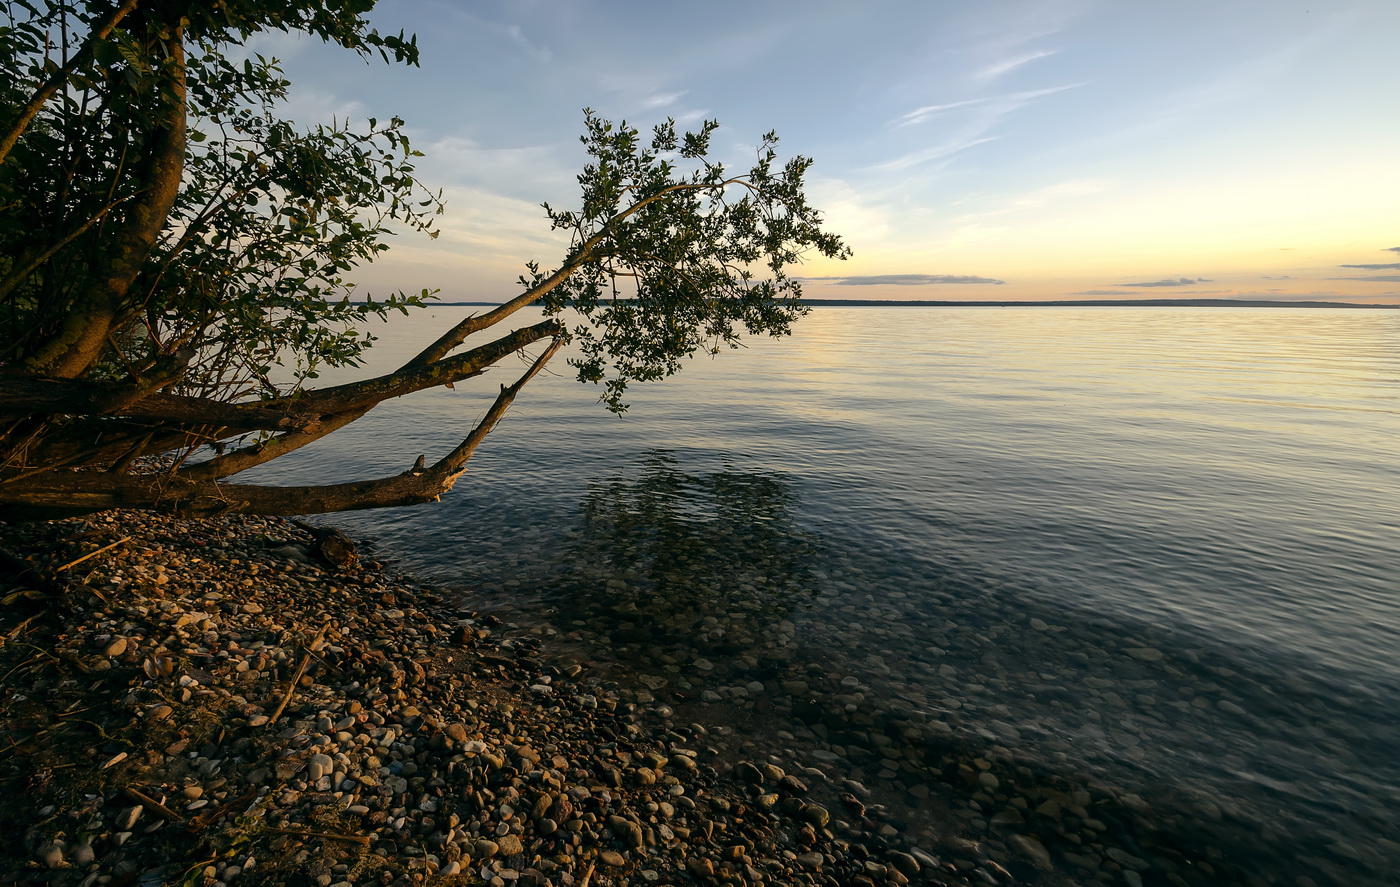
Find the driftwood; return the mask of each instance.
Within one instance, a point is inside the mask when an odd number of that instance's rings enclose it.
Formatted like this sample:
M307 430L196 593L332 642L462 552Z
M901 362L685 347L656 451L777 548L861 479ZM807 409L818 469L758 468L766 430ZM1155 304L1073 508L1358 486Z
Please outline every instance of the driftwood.
M330 623L328 621L319 631L301 657L298 666L289 683L286 691L280 704L268 721L269 726L276 723L292 699L298 684L308 668L313 653L319 649L324 641L324 637L330 627Z

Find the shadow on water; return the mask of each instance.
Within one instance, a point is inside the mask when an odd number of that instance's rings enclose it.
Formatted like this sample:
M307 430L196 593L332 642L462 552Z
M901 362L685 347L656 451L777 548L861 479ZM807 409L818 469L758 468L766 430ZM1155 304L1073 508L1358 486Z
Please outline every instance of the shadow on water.
M799 489L781 473L743 468L733 460L702 468L671 451L653 450L630 470L593 481L569 518L561 514L529 571L494 560L498 574L484 573L475 603L512 615L589 661L596 679L615 681L654 716L727 728L711 737L730 761L770 748L787 759L820 761L835 777L862 783L901 833L929 842L952 815L961 832L1016 858L1031 839L1081 884L1130 883L1124 865L1145 885L1389 883L1384 815L1368 799L1390 795L1394 735L1382 727L1394 716L1373 698L1374 718L1343 717L1335 708L1349 703L1296 676L1263 673L1225 651L1198 649L1171 631L1043 606L1038 597L961 564L953 567L926 559L937 541L921 539L920 557L835 533L818 536L804 529ZM1061 883L1024 860L1012 871L1025 883Z
M735 468L730 462L714 473L693 473L683 470L675 455L662 449L647 453L637 474L595 482L579 506L579 524L562 558L565 565L547 599L554 619L563 629L585 626L607 638L619 658L698 663L703 672L711 659L735 657L753 651L756 638L741 627L771 626L771 634L761 639L764 658L781 658L794 633L789 620L794 610L811 599L811 564L819 552L818 539L796 527L792 514L795 498L791 485L778 474Z

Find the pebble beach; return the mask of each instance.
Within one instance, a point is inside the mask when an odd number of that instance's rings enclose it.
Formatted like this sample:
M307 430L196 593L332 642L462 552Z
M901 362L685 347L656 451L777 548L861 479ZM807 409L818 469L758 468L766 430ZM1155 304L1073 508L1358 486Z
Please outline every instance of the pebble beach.
M1320 885L1322 876L1251 866L1261 856L1213 841L1216 825L1154 810L1140 796L1020 762L991 740L979 745L940 735L903 713L867 710L854 677L813 673L767 681L714 673L708 660L684 662L680 682L657 681L591 657L559 632L465 608L459 596L394 573L363 547L358 557L335 534L280 519L235 516L193 523L162 515L108 514L51 523L0 525L0 545L11 557L0 609L1 826L11 837L0 850L0 883L106 884L521 885L773 884ZM749 629L780 650L783 631L753 612ZM789 729L794 709L812 728Z

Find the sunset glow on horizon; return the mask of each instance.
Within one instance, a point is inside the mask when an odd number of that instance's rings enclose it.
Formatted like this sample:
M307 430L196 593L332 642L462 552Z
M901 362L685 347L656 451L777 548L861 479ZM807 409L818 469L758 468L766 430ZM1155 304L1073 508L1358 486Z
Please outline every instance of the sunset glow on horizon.
M525 261L557 262L565 243L549 230L539 203L567 206L575 200L583 106L645 129L669 117L686 126L713 116L723 123L715 147L738 168L760 134L775 128L786 151L814 157L808 195L856 252L849 263L812 262L801 271L809 297L977 301L1160 298L1311 300L1400 304L1400 119L1392 111L1399 68L1400 3L1367 0L1322 5L1292 1L1150 5L1068 0L960 5L910 0L744 4L723 0L703 8L619 0L532 0L464 6L442 0L385 0L372 16L379 30L418 33L423 68L393 68L293 38L258 40L251 49L281 59L294 88L289 114L298 121L400 115L408 121L426 184L443 188L449 205L438 241L400 237L386 257L357 275L366 291L441 289L443 300L500 300L512 295Z

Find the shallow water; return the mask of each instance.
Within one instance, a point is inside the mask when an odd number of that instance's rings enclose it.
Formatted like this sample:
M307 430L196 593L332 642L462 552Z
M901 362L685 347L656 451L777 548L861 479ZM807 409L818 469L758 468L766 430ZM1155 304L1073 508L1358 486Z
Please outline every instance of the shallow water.
M817 308L790 338L693 363L679 378L637 389L625 418L608 415L565 373L535 380L482 448L456 491L437 506L340 516L335 522L376 539L409 568L473 590L477 603L531 607L566 631L591 626L643 670L668 666L674 682L695 674L694 660L748 674L836 671L869 698L918 718L919 724L1204 812L1229 827L1290 841L1322 871L1384 881L1400 861L1389 815L1400 803L1400 389L1400 312L1364 310L1081 308ZM394 403L258 477L302 481L391 474L453 445L484 409L501 371L471 390L429 392ZM376 352L385 367L471 308L440 308L396 324Z

